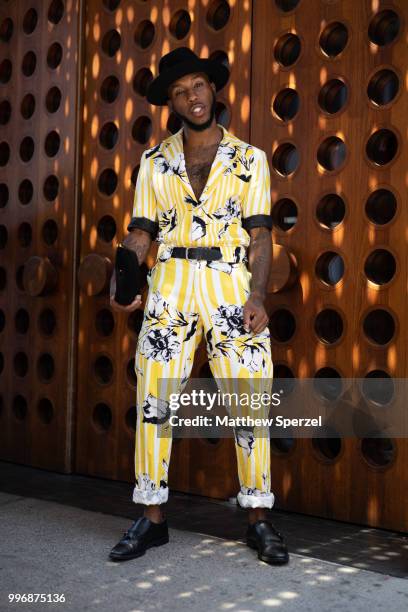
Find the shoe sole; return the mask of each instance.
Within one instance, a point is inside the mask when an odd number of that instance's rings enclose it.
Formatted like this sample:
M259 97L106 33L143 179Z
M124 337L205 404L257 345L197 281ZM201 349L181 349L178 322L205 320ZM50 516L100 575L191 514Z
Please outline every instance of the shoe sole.
M132 559L140 557L144 555L147 549L154 547L158 547L165 544L169 543L169 537L167 536L165 537L147 544L145 548L137 553L132 553L125 555L116 555L110 553L109 558L114 561L123 561Z
M289 556L288 556L284 558L276 558L263 555L259 552L258 545L254 542L250 540L247 540L247 546L253 549L258 551L258 559L261 560L266 563L273 565L281 565L285 564L289 562Z

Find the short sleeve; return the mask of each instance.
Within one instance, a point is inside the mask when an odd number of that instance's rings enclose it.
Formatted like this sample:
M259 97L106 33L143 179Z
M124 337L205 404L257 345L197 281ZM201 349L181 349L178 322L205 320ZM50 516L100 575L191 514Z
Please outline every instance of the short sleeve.
M255 158L247 193L243 208L243 213L242 224L245 230L249 230L256 227L265 227L272 229L271 205L270 184L270 173L266 153L259 149L254 149L254 154Z
M158 232L159 226L157 221L156 198L151 178L150 165L149 161L146 157L146 151L144 151L141 158L139 171L136 184L132 214L131 220L127 227L128 232L138 228L146 231L150 233L154 240Z

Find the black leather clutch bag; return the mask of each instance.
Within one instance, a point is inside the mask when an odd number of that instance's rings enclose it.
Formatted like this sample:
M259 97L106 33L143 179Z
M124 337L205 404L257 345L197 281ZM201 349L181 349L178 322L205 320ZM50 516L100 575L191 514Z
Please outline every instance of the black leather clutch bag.
M122 305L128 305L135 299L136 295L140 294L146 282L147 272L147 268L144 264L140 267L136 254L133 250L118 244L117 248L115 262L116 284L115 300Z

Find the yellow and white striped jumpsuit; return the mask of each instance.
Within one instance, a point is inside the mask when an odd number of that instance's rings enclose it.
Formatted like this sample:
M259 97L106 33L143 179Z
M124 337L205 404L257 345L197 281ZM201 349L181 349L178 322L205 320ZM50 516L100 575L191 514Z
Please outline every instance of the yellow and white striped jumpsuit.
M172 438L158 435L158 427L170 414L168 402L158 390L158 380L183 381L190 375L195 352L204 332L211 371L219 386L227 379L259 380L263 391L271 392L273 372L269 328L257 335L243 328L243 306L249 297L251 272L247 268L246 249L250 243L249 229L260 226L271 227L270 175L266 154L261 150L244 142L219 125L223 133L206 185L198 201L191 186L186 172L183 148L183 128L154 147L143 152L136 187L132 217L127 229L140 228L150 232L159 242L157 260L148 277L149 291L136 351L135 368L137 379L137 416L135 454L135 485L132 501L148 505L165 503L168 498L168 473ZM270 487L270 442L267 428L255 428L250 431L234 430L240 488L236 499L242 507L272 507L275 499ZM221 247L222 260L208 262L174 258L169 255L174 246L193 247ZM258 412L253 417L267 416Z

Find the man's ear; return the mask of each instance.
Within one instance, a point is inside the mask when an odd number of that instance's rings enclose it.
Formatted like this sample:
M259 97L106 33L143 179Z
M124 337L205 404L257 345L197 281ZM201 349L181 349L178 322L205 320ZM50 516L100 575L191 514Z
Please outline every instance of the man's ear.
M173 110L173 107L172 102L170 98L168 98L167 103L168 109L169 107L169 109L170 114Z

